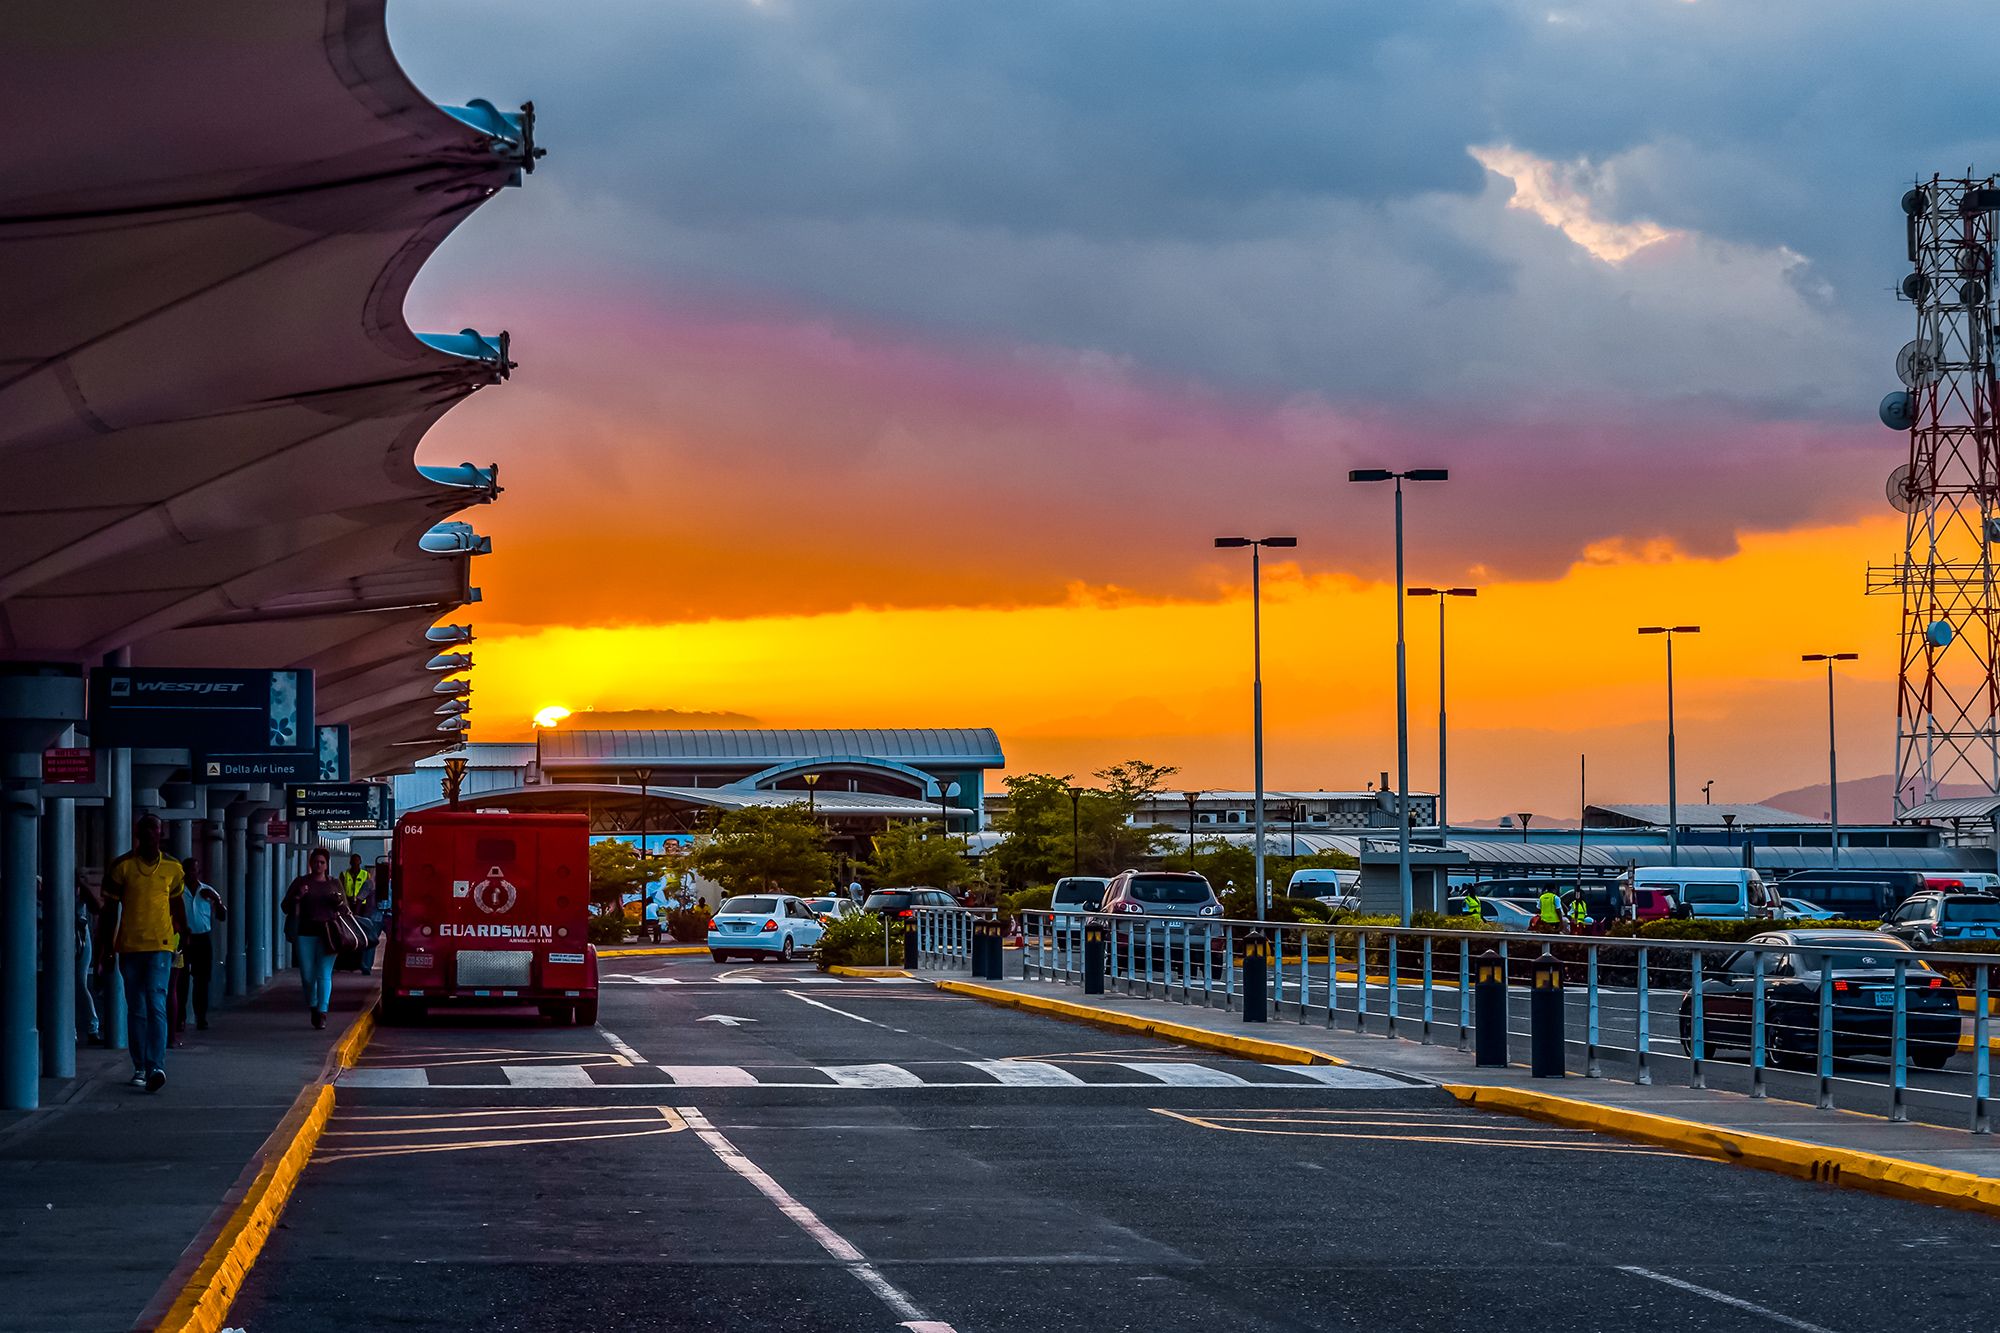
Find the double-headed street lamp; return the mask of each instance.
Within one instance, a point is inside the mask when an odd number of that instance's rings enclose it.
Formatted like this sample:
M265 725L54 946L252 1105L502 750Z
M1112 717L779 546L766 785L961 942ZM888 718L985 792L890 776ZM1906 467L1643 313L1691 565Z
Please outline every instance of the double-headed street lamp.
M1678 634L1696 634L1700 632L1700 626L1653 626L1639 627L1637 632L1642 635L1665 635L1666 644L1668 793L1669 835L1669 863L1678 865L1677 777L1675 723L1673 655L1673 637Z
M1846 652L1827 654L1806 654L1801 657L1802 663L1822 662L1826 663L1827 683L1829 754L1829 814L1832 862L1835 869L1839 868L1840 857L1838 803L1837 754L1835 723L1834 662L1858 660L1858 653Z
M1255 832L1254 874L1257 918L1261 920L1266 916L1264 775L1263 754L1263 712L1261 665L1260 547L1291 548L1297 546L1297 537L1274 536L1257 539L1242 537L1216 537L1213 544L1218 548L1249 547L1252 551L1253 597L1253 732L1254 778L1253 820Z
M1442 834L1447 827L1447 736L1446 695L1446 602L1451 597L1476 597L1478 589L1465 587L1449 588L1413 587L1405 589L1407 597L1434 597L1438 599L1439 639L1438 786L1436 810L1436 822Z
M1413 889L1411 876L1408 756L1408 713L1404 598L1398 595L1396 661L1399 790L1398 798L1399 857L1398 866L1402 925L1411 925L1413 910ZM1385 469L1356 469L1349 472L1349 482L1394 482L1395 580L1399 591L1404 585L1403 512L1402 485L1403 481L1441 482L1449 480L1448 469L1413 469L1401 472Z

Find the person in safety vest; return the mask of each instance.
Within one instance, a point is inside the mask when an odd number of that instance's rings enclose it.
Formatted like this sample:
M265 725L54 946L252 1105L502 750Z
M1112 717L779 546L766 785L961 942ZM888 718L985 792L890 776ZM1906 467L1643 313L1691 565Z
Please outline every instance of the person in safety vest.
M1469 888L1463 896L1462 909L1462 915L1475 922L1483 922L1483 904L1475 890Z
M1567 916L1572 933L1580 933L1589 923L1588 906L1580 889L1572 889L1567 898Z
M1562 923L1562 915L1560 902L1557 894L1551 889L1546 889L1538 895L1538 915L1536 924L1538 929L1546 931L1560 931Z
M375 923L372 884L359 854L350 854L350 866L339 875L340 887L350 909L361 924L369 942L361 952L359 959L360 970L365 975L371 974L377 946L379 926Z

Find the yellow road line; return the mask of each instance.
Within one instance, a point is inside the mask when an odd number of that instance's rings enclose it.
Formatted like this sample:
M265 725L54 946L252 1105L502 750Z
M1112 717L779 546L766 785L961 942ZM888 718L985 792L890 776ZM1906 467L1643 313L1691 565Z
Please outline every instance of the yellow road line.
M1044 996L1003 990L955 980L940 980L933 983L938 989L1000 1005L1111 1028L1140 1032L1155 1037L1269 1063L1301 1065L1347 1065L1347 1061L1315 1050L1256 1037L1229 1035L1186 1024L1118 1012Z
M849 977L865 978L888 977L908 977L913 975L904 968L894 967L829 965L824 970L830 974Z
M1688 1154L1756 1167L1801 1178L1942 1205L2000 1215L2000 1180L1877 1154L1725 1128L1530 1090L1446 1083L1443 1087L1465 1104L1603 1132L1679 1150Z
M641 957L705 955L710 951L707 945L679 945L675 946L654 946L598 948L599 959L613 959Z

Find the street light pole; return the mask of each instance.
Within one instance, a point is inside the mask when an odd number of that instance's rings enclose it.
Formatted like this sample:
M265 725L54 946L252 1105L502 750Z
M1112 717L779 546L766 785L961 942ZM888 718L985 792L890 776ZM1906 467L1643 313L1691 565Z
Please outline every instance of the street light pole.
M1261 623L1260 552L1263 547L1297 547L1297 537L1277 536L1257 539L1242 537L1220 537L1213 539L1216 548L1250 547L1252 553L1253 601L1253 744L1254 790L1253 800L1255 900L1258 919L1263 919L1267 911L1265 877L1265 818L1263 740L1263 700L1261 676Z
M1669 833L1669 864L1678 865L1677 775L1673 651L1673 637L1678 634L1695 634L1700 632L1700 626L1654 626L1640 627L1637 632L1643 635L1656 634L1665 635L1666 641L1668 795Z
M1477 588L1447 588L1413 587L1405 590L1408 597L1436 597L1438 601L1439 638L1438 781L1436 823L1441 831L1448 827L1447 799L1448 771L1446 688L1446 604L1449 597L1477 597Z
M809 818L816 818L816 787L821 775L813 773L804 775L803 780L808 790Z
M1195 869L1194 857L1197 804L1201 794L1198 790L1183 793L1188 809L1188 846L1189 868L1191 872Z
M1827 678L1827 699L1829 750L1829 812L1831 855L1834 868L1839 868L1840 856L1838 804L1837 751L1835 717L1834 662L1858 660L1858 653L1843 653L1802 655L1802 662L1825 662Z
M1075 786L1069 786L1068 791L1072 804L1072 876L1080 875L1080 800L1083 790Z
M639 815L640 835L640 853L643 878L640 890L640 905L642 932L644 928L645 905L649 900L651 889L651 878L643 869L649 845L649 784L654 771L648 768L641 768L635 771L641 787L641 798ZM619 909L622 915L622 901Z
M1398 753L1399 786L1398 791L1398 874L1402 925L1410 926L1413 915L1413 889L1411 868L1408 757L1408 713L1404 598L1398 595L1396 658ZM1400 472L1384 469L1356 469L1349 472L1349 482L1394 481L1395 580L1398 591L1404 586L1403 481L1448 481L1448 469L1412 469Z

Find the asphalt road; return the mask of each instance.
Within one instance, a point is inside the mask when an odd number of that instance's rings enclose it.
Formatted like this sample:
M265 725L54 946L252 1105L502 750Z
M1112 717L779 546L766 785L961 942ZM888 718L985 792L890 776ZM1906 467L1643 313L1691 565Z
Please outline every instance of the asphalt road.
M1992 1315L1987 1275L2000 1260L2000 1226L1981 1217L1829 1188L1462 1108L1436 1091L1327 1071L1354 1086L990 1007L913 984L811 981L805 968L718 968L705 961L631 960L605 992L601 1032L486 1017L379 1033L362 1068L340 1088L334 1122L230 1319L248 1332L474 1329L1151 1330L1650 1330L1986 1328Z

